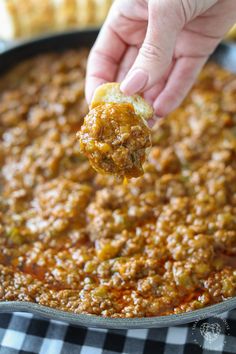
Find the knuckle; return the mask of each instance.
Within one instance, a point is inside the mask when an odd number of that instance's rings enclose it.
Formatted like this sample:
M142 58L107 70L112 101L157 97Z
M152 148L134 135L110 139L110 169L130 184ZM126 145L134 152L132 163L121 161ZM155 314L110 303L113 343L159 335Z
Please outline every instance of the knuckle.
M140 49L140 51L141 55L145 57L145 59L151 60L151 61L155 60L156 61L160 61L165 57L165 53L163 49L160 47L154 44L145 42Z

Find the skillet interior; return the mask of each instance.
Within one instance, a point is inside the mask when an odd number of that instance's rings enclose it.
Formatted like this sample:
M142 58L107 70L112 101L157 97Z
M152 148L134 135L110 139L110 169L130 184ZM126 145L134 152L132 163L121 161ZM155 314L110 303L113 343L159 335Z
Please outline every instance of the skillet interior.
M175 315L164 316L145 318L119 319L105 318L92 315L80 315L57 310L33 303L15 302L0 302L0 312L7 312L20 311L31 312L42 316L46 318L51 318L65 321L71 324L105 328L120 328L124 329L137 328L165 327L194 321L200 317L207 317L227 311L236 307L236 296L224 302L191 312ZM97 30L92 29L85 31L75 31L36 39L32 41L22 43L18 46L10 48L0 55L0 74L4 72L22 60L26 59L35 55L46 52L59 51L72 48L88 47L92 45L98 33ZM215 61L230 71L236 72L236 45L229 43L222 43L213 54L211 59Z

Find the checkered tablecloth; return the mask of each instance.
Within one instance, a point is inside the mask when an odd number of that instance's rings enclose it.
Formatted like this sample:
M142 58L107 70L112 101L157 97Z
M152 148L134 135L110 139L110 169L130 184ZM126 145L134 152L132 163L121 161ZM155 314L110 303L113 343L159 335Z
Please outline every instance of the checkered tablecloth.
M27 314L22 313L6 314L0 313L0 354L27 354L31 353L50 354L114 354L118 353L137 354L198 354L202 353L207 354L228 354L236 353L236 310L221 315L228 328L227 333L222 330L222 333L218 333L217 338L209 338L214 340L208 340L198 332L199 328L194 328L194 324L183 325L174 327L157 329L125 330L106 330L100 329L76 327L60 322L52 320L50 321ZM208 324L208 319L203 319Z

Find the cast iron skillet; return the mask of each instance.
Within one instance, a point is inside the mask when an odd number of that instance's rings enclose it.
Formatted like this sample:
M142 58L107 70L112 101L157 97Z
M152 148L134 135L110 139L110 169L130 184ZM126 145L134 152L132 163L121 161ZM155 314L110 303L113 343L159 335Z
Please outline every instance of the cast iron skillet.
M218 304L206 307L202 309L176 315L172 315L144 318L134 318L130 319L120 318L115 319L83 314L76 314L58 310L33 303L16 301L12 302L0 302L0 312L7 312L20 311L33 313L49 319L54 319L64 321L71 324L91 327L129 329L134 328L153 328L170 326L192 322L200 318L208 317L228 311L236 307L236 297L235 297ZM0 75L20 61L44 52L55 51L59 51L71 48L87 47L92 45L98 33L97 30L91 29L92 30L67 32L51 36L43 37L26 42L8 49L0 55ZM220 45L214 53L211 59L230 70L236 72L236 48L233 44L225 43Z

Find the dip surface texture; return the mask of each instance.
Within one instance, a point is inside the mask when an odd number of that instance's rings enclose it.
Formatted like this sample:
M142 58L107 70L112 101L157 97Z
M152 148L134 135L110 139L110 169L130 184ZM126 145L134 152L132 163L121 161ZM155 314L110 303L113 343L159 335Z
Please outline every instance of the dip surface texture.
M198 81L181 107L165 119L159 121L152 131L152 147L144 167L144 175L139 178L129 180L125 186L112 176L97 174L79 151L79 142L76 136L87 113L87 108L83 94L87 51L69 51L64 53L47 54L31 59L11 70L0 82L0 288L0 301L29 301L66 311L113 317L135 317L163 315L194 310L219 302L236 295L236 111L235 98L236 76L225 71L213 64L208 64L201 74Z

